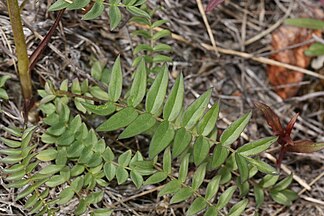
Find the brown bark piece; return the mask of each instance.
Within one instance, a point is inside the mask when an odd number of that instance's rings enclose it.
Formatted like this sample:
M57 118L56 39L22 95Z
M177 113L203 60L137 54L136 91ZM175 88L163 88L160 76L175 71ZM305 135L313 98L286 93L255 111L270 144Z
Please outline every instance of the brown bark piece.
M275 89L276 92L281 98L286 99L293 96L297 93L299 86L289 86L291 84L297 84L303 80L304 74L296 71L287 70L286 68L270 65L268 68L268 77L269 81L272 86L288 85L288 86L282 87ZM307 40L311 39L313 33L321 37L321 32L317 30L316 31L300 28L289 26L282 26L272 34L272 47L274 51L284 49L289 46L296 44L301 43ZM304 51L311 45L305 45L292 49L288 49L284 50L272 55L272 59L285 63L286 63L304 68L307 68L310 62L310 57L304 55Z

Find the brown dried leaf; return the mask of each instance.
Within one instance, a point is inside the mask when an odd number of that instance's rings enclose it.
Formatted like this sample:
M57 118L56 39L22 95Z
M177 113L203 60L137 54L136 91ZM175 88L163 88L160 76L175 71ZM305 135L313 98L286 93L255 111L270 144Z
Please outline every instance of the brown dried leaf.
M284 133L284 131L281 124L280 120L278 116L270 107L265 104L258 102L254 102L255 106L262 112L269 126L272 128L274 135L283 135Z
M321 35L321 32L317 30L315 31L289 26L282 26L276 31L272 35L272 49L275 51L284 49L284 50L277 53L272 56L272 59L285 63L297 66L303 68L307 68L310 62L310 57L304 55L304 51L310 46L310 44L298 47L294 49L285 49L289 46L303 42L312 38L312 34ZM272 86L276 86L293 84L297 84L303 80L304 74L296 71L292 71L281 67L270 65L268 68L268 77L269 81ZM275 90L280 97L284 99L294 96L298 90L298 86L284 86L286 87L279 88Z
M294 145L288 145L286 148L287 151L289 152L306 153L310 153L324 149L324 143L314 143L313 141L309 140L297 140L299 141L294 141Z

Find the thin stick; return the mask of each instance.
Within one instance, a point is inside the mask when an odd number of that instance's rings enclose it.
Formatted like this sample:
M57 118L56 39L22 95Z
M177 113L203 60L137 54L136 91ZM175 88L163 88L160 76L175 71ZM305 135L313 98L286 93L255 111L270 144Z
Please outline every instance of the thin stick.
M203 5L201 1L202 0L196 0L200 13L202 17L208 33L212 46L217 56L219 57L220 55L217 48L215 39L214 38L212 31L207 18Z

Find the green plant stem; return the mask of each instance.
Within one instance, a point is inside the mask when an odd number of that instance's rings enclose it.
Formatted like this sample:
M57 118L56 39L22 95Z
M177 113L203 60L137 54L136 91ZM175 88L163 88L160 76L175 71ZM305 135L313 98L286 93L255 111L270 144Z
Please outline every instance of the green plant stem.
M29 65L29 61L27 53L27 48L21 20L20 9L18 4L18 0L7 0L7 3L9 15L13 33L14 41L16 49L16 53L18 61L18 70L21 87L24 100L25 114L25 120L27 116L27 108L30 103L32 96L32 86L30 74L28 67Z

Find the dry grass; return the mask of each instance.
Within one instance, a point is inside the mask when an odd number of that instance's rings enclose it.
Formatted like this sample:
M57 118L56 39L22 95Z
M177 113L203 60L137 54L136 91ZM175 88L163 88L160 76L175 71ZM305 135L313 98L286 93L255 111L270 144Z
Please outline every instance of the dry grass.
M213 101L221 100L221 120L218 124L219 128L224 129L232 121L249 110L253 109L253 101L262 101L273 107L285 123L297 112L301 112L294 133L294 139L311 139L315 141L324 141L324 117L323 76L319 72L309 73L313 69L303 70L306 74L297 96L284 101L276 95L273 88L267 84L266 64L272 64L267 55L270 51L271 34L282 22L285 17L297 17L301 14L309 13L311 8L320 6L315 1L301 0L276 0L272 1L260 0L246 0L242 1L230 0L205 16L196 4L206 3L206 1L163 0L158 3L161 7L156 16L170 21L166 26L174 33L173 38L165 41L174 47L174 62L171 66L171 74L174 78L179 72L184 72L186 83L186 104L209 88L213 88ZM45 80L52 80L57 87L63 79L89 78L90 62L95 58L111 64L117 55L121 54L128 78L131 72L132 49L139 40L128 37L131 30L138 27L130 25L122 26L118 31L110 32L106 13L99 19L89 22L82 21L80 12L70 11L65 14L57 32L50 42L49 47L35 68L32 75L35 87L40 89ZM324 151L311 154L288 154L284 160L283 176L292 171L296 176L291 188L301 194L300 198L289 207L283 207L266 198L260 215L324 215L324 170L323 166ZM183 215L190 202L169 206L168 197L158 198L157 193L160 187L146 186L137 191L132 184L119 186L112 184L106 188L105 203L116 208L115 215ZM19 85L15 71L15 56L8 16L4 9L6 5L0 0L0 75L9 74L12 78L9 84L10 103L1 103L1 125L13 124L19 126L23 120L20 112L21 100ZM30 1L23 11L26 38L30 55L54 21L56 13L47 13L45 1ZM23 202L13 202L14 191L6 187L2 179L0 179L0 215L27 215L22 209ZM254 112L253 118L241 139L245 141L271 135L270 130L258 112ZM278 151L276 146L263 156L271 161ZM61 215L65 215L75 203L61 210ZM254 210L252 206L247 210L246 215L253 215ZM152 7L156 7L156 3L149 2ZM249 202L254 204L252 197ZM231 202L236 203L234 198Z

